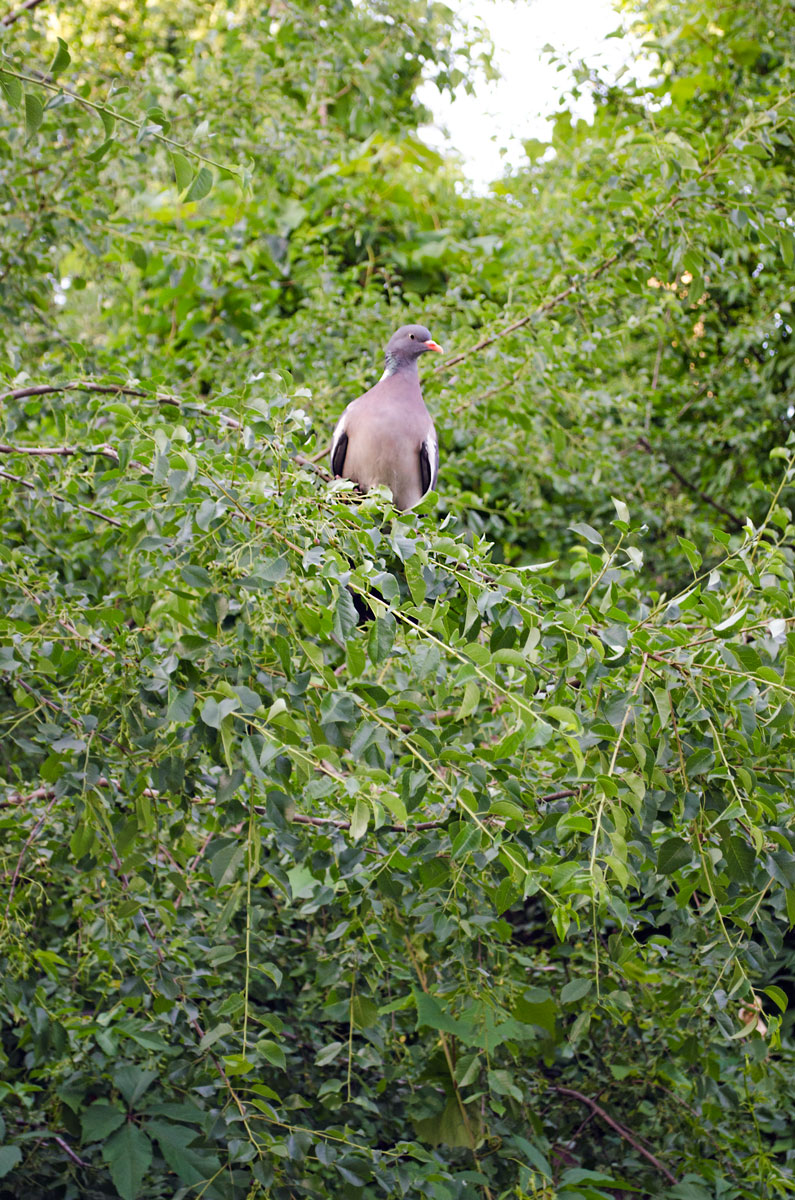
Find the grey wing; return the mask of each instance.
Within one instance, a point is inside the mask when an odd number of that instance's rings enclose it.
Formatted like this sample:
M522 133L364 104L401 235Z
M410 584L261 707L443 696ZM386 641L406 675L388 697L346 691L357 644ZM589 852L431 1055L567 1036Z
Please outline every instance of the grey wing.
M438 441L433 427L422 443L420 449L420 476L423 495L435 487L438 478L439 458Z

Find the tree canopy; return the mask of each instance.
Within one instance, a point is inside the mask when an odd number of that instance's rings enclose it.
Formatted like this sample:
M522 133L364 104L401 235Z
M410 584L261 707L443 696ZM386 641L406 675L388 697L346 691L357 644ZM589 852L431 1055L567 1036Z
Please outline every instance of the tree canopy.
M795 1193L792 1002L795 998L795 675L794 556L795 10L784 0L626 0L615 20L642 45L642 68L613 83L580 63L574 91L593 95L593 121L575 118L570 96L521 167L475 195L455 162L422 143L421 81L452 91L493 71L488 43L438 0L92 1L79 5L30 0L0 17L0 440L0 783L0 1197L416 1198L436 1200L604 1200L632 1194L679 1200L756 1200ZM411 514L328 476L323 456L340 409L380 375L382 347L398 324L421 318L448 353L422 376L443 452L439 487ZM368 602L373 619L358 622L354 596Z

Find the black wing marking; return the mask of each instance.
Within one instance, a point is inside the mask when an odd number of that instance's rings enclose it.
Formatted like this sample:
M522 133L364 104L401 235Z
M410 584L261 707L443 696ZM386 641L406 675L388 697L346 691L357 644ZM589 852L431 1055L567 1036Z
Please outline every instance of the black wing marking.
M430 490L434 473L429 454L428 441L423 441L419 453L419 459L421 486L423 496Z
M433 428L422 442L419 453L422 494L425 495L431 488L435 488L438 479L439 459L439 453L438 442Z
M348 443L348 435L344 431L341 432L332 449L332 455L331 464L334 477L342 477L345 461Z

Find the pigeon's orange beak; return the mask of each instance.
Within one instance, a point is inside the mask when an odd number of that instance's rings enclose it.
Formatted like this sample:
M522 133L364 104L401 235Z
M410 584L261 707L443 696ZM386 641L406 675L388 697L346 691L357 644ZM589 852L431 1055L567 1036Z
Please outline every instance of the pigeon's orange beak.
M424 344L426 348L432 351L443 353L443 349L439 344L432 340L427 340Z

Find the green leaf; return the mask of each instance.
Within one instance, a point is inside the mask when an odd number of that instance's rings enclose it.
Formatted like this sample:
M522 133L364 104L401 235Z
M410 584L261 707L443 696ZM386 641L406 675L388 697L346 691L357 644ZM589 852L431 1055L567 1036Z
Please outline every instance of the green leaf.
M115 1087L119 1090L130 1107L134 1107L148 1089L151 1084L158 1075L158 1071L145 1069L133 1064L125 1064L116 1069L112 1076Z
M464 695L459 708L455 716L456 721L461 721L466 719L477 709L480 698L480 692L478 686L473 680L468 680L465 686Z
M98 112L103 125L106 140L110 140L114 132L116 124L116 119L114 115L106 109L100 108Z
M629 524L630 520L630 516L628 507L624 501L616 498L617 497L611 497L612 502L616 510L617 515L617 519L625 523Z
M212 577L205 567L195 564L187 564L182 568L180 573L183 580L188 586L202 590L210 589L213 585Z
M687 539L678 536L678 541L683 550L694 573L697 573L701 565L702 557L693 543Z
M711 769L714 764L714 755L712 751L702 746L686 758L685 765L685 771L688 779L704 774Z
M58 37L58 47L49 70L50 75L55 79L71 64L71 57L66 43L62 38Z
M22 1161L22 1153L18 1145L5 1145L0 1147L0 1178L4 1177Z
M713 633L723 633L735 629L743 623L747 610L747 606L744 606L714 626L713 627Z
M142 1182L152 1162L152 1146L147 1135L132 1122L128 1121L105 1142L102 1151L103 1160L108 1164L112 1180L122 1200L139 1200Z
M212 171L207 166L202 166L190 186L185 198L185 203L190 202L199 201L206 197L210 192L213 186L214 179Z
M490 1090L498 1095L507 1095L522 1104L525 1095L515 1082L513 1077L506 1069L491 1069L486 1073Z
M176 694L172 700L169 706L166 717L167 721L177 723L185 723L190 719L195 705L195 696L192 688L188 688L183 691Z
M25 110L26 136L29 138L35 135L42 123L44 110L40 99L34 93L25 93Z
M182 154L172 150L171 157L175 175L175 179L178 191L183 192L190 185L193 175L193 169L190 161Z
M774 985L771 985L763 989L765 994L773 1000L782 1012L786 1012L788 1007L788 999L786 993L780 988Z
M338 594L334 615L333 627L335 633L344 642L356 627L358 621L358 617L351 594L346 588L341 588Z
M229 714L240 709L241 705L238 696L224 698L219 701L212 697L208 697L201 709L201 718L204 724L211 728L220 729L223 721Z
M455 1148L471 1148L473 1136L478 1137L480 1128L480 1118L475 1105L466 1105L467 1118L465 1122L457 1097L452 1096L447 1101L443 1110L434 1116L413 1120L414 1129L418 1138L422 1141L433 1146L443 1145Z
M372 625L368 639L367 653L374 666L378 666L391 655L396 633L396 620L392 613L387 613L382 617L376 617Z
M355 802L351 820L350 832L351 836L354 840L359 840L367 831L370 815L370 807L364 800L357 798Z
M354 998L351 1007L351 1015L355 1025L359 1028L367 1028L371 1027L377 1023L378 1015L378 1007L373 1000L367 997L363 996L357 994Z
M721 843L726 862L727 873L732 880L739 883L750 883L753 879L756 856L752 847L739 835L732 834Z
M193 1145L200 1136L200 1130L183 1125L161 1120L149 1120L146 1125L146 1129L157 1141L164 1159L185 1185L192 1188L198 1187L211 1181L221 1169L220 1159L208 1148Z
M454 1018L445 1011L433 996L417 989L413 989L417 1011L416 1029L428 1026L435 1030L453 1034L466 1044L471 1044L473 1030L470 1025Z
M210 861L210 870L217 889L231 882L243 860L246 854L246 846L244 842L228 841L215 853Z
M315 1064L318 1066L326 1066L334 1060L344 1048L344 1043L337 1041L329 1044L322 1048L315 1056Z
M671 875L690 863L692 859L692 851L690 845L679 836L670 836L658 850L657 861L657 873L663 875Z
M86 159L94 164L98 163L103 159L114 144L114 139L110 138L105 140L100 146L85 155Z
M590 978L581 978L570 980L562 989L560 995L561 1001L565 1004L574 1003L584 998L591 991L593 982Z
M0 89L9 105L14 108L18 108L22 101L23 95L23 90L20 81L0 69Z
M594 545L603 546L603 539L601 534L589 524L580 522L568 526L568 528Z
M260 1039L257 1043L257 1049L266 1059L270 1064L282 1070L286 1069L286 1059L283 1048L272 1040L266 1039Z
M83 1111L81 1115L82 1141L87 1142L104 1140L125 1121L125 1112L112 1104L96 1102Z

